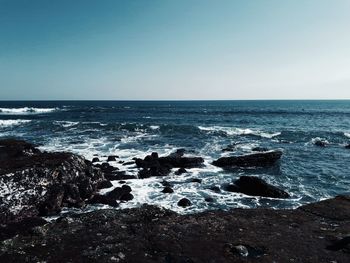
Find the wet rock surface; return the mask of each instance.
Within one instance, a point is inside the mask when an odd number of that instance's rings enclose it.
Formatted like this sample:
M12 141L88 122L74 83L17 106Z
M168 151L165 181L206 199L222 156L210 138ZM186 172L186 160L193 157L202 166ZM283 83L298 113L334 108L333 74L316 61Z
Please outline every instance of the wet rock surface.
M135 209L115 210L103 210L62 218L53 223L37 226L10 238L8 236L0 244L0 262L152 262L349 262L350 256L347 232L350 233L350 197L337 197L332 199L312 204L292 210L252 209L234 209L230 211L211 211L190 215L179 215L170 211L147 205Z
M80 207L84 205L85 201L93 197L100 183L105 180L103 175L99 170L94 168L90 162L79 156L69 153L54 153L42 152L33 145L24 141L12 140L0 140L0 187L1 191L0 200L0 224L7 224L13 222L18 222L26 218L40 216L54 215L60 212L62 207Z
M234 184L229 184L224 186L225 191L241 193L252 196L256 196L276 198L288 198L290 197L288 193L274 186L267 183L263 180L257 177L251 176L242 176L237 180L236 180Z
M224 168L227 167L264 167L274 165L282 156L282 151L278 150L270 150L272 151L263 152L259 152L251 154L244 155L238 156L222 157L217 160L213 162L213 165Z
M204 159L201 157L184 157L185 151L184 149L180 149L175 152L167 156L163 157L159 157L157 152L155 152L150 155L148 155L143 159L137 158L135 161L137 167L142 168L138 175L140 179L159 176L166 176L170 173L172 168L180 168L175 174L179 175L187 172L185 168L203 167Z

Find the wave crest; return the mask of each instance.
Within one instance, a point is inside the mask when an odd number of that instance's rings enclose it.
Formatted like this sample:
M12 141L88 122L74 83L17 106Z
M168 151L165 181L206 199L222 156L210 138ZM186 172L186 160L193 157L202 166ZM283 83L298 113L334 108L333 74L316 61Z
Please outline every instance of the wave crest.
M17 119L19 120L0 120L0 128L5 128L13 126L21 125L22 124L31 122L31 120L23 120Z
M216 126L208 127L198 126L199 129L203 131L214 132L223 132L230 136L248 135L252 135L270 139L274 137L279 136L282 132L270 133L257 130L253 130L248 128L245 129L232 127L228 127Z
M58 108L40 108L28 107L24 107L22 108L0 108L0 114L18 114L16 115L23 114L34 114L47 113L52 112L58 110Z

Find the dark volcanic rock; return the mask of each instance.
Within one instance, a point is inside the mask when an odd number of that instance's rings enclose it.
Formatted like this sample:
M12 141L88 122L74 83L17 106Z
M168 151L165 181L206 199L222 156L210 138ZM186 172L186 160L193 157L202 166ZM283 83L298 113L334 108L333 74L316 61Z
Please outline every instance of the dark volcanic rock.
M146 156L143 160L141 159L136 159L136 165L141 168L147 168L163 166L171 168L189 168L200 167L202 166L204 161L203 158L199 157L183 157L184 152L183 151L183 150L176 151L176 152L164 157L158 157L158 153L152 153L152 155L150 155Z
M103 189L112 187L113 185L109 180L105 180L105 181L100 182L97 187L99 189Z
M262 152L240 156L222 157L217 160L213 162L213 165L220 167L259 167L270 166L274 164L280 159L282 155L282 151L278 150L273 150L275 151Z
M319 139L318 139L314 141L314 145L320 147L326 147L328 143L327 142L327 141Z
M183 207L187 207L192 205L191 201L190 200L186 198L182 198L182 199L178 201L178 206Z
M179 168L175 173L175 175L180 175L188 172L187 171L185 168Z
M108 156L107 161L107 162L116 161L118 157L119 158L118 156Z
M166 185L162 191L164 193L173 193L174 191L171 187L167 186Z
M221 192L221 191L220 187L216 186L212 186L208 188L210 189L208 190L210 190L217 193Z
M294 210L254 209L236 209L229 211L210 211L197 214L179 215L169 211L151 206L144 206L136 209L114 210L102 210L61 219L53 223L36 227L32 230L21 233L0 243L0 262L110 262L114 261L127 262L241 262L247 263L260 262L264 263L279 262L307 262L311 263L328 262L349 262L350 255L347 249L348 243L345 233L350 233L350 198L336 198L308 206L306 210L302 207ZM327 217L330 212L339 215L336 219Z
M100 194L94 196L89 202L91 204L105 204L116 207L118 204L117 200L122 201L129 201L133 199L134 198L130 191L132 191L131 187L127 185L123 185L122 187L117 187L104 195L100 195Z
M42 216L57 214L63 206L81 207L85 200L92 198L96 191L99 183L105 180L102 173L91 165L92 164L79 156L69 153L53 153L41 152L32 145L23 141L11 140L0 140L0 189L12 189L2 193L0 205L0 224L5 224L18 221L28 217Z
M202 183L202 180L198 178L194 178L190 180L190 182L197 183Z
M99 158L98 157L94 157L91 162L93 163L100 162Z
M224 189L227 191L233 192L237 192L252 196L258 196L276 198L288 198L289 194L286 192L274 186L268 184L263 180L257 177L251 176L242 176L234 183L236 184L230 184L225 186Z
M349 144L345 146L346 149L350 149L350 144Z

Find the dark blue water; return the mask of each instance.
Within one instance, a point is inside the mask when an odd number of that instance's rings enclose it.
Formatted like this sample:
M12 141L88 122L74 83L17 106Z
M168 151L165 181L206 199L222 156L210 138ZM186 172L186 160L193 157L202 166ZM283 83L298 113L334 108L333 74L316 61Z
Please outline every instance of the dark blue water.
M102 158L110 154L119 155L122 160L129 160L135 157L143 157L154 150L166 155L177 148L186 148L194 154L204 157L206 161L206 167L202 169L191 169L189 174L178 176L172 175L167 179L175 184L175 195L166 195L159 193L162 188L160 178L130 181L136 199L124 206L133 206L148 202L177 210L175 201L184 196L190 198L195 204L186 211L192 212L216 208L268 206L275 207L295 207L302 204L345 193L350 193L350 177L349 170L350 150L343 147L350 142L350 101L188 101L184 102L152 101L116 102L112 101L94 102L89 101L65 102L0 102L0 138L15 137L36 143L46 150L66 150L81 154L90 159L96 154ZM213 193L208 187L233 181L243 174L256 175L289 192L293 197L289 200L281 200L254 198L226 192ZM238 170L227 172L209 165L213 160L222 156L250 153L256 145L270 149L283 148L284 154L280 164L269 169L260 169ZM127 168L116 163L114 165L131 173L137 174L136 168ZM230 153L221 150L231 144L236 144L235 151ZM324 148L313 145L316 140L326 141L328 145ZM204 200L208 195L216 199L215 203L207 204ZM188 182L192 178L202 178L202 184Z

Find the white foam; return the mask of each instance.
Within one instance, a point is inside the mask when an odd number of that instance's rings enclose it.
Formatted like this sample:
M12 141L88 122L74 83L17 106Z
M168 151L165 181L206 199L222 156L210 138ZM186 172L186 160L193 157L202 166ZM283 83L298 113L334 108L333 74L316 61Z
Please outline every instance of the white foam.
M79 124L79 122L65 121L54 121L53 123L56 125L58 125L62 127L66 128L70 127L75 126L78 124Z
M13 114L17 115L24 114L34 114L47 113L52 112L58 110L57 108L40 108L28 107L24 107L22 108L0 108L0 114Z
M344 132L344 136L347 136L345 137L350 138L350 133L348 132Z
M245 129L233 127L213 126L209 127L198 126L199 129L203 131L214 132L223 132L230 136L248 135L252 135L259 136L265 138L272 138L280 135L281 134L280 132L272 133L251 129L247 128Z
M152 125L149 127L153 130L156 130L160 128L160 126L156 125Z
M31 122L31 120L24 120L19 119L15 120L0 120L0 128L5 128L13 126L17 126L22 124Z

